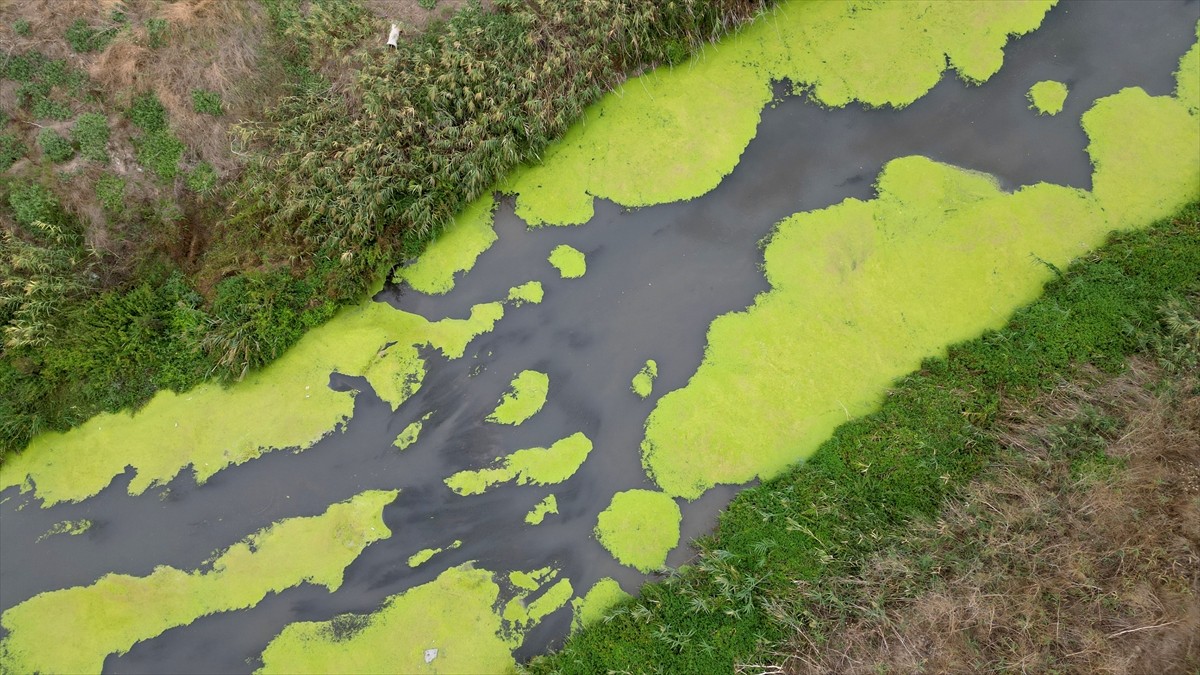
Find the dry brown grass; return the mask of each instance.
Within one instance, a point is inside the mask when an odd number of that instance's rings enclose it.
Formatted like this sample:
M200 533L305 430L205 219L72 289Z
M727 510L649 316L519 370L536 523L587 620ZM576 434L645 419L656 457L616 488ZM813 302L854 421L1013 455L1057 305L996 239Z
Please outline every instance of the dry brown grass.
M1102 377L1094 372L1024 407L1010 406L1002 439L1006 449L996 466L933 523L916 524L903 542L871 560L858 577L837 579L819 588L804 587L805 609L830 627L821 641L798 633L778 656L790 673L971 672L1193 673L1200 667L1200 384L1195 373L1176 378L1164 389L1162 371L1139 360L1120 378Z
M362 0L363 6L380 18L389 22L396 22L408 34L413 34L425 28L427 24L434 20L447 19L468 3L468 0L439 0L432 9L423 9L417 0ZM481 4L486 10L492 6L491 0L485 0Z

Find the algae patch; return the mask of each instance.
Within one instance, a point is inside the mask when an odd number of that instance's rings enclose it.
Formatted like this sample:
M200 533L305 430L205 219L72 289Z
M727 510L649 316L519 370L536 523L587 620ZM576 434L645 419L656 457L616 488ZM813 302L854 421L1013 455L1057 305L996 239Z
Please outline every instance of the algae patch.
M398 450L403 450L415 443L423 427L423 423L432 415L432 412L426 414L419 419L407 425L396 438L392 443Z
M269 643L262 655L263 665L259 673L380 673L384 672L433 673L441 672L504 673L516 667L511 650L520 643L502 635L504 625L493 608L501 601L500 588L489 571L476 569L467 564L444 571L433 581L390 597L379 610L368 616L349 615L327 622L297 622L289 625ZM424 657L426 649L438 649L438 657L427 664ZM339 631L339 625L354 625L353 631Z
M366 491L347 501L330 506L323 515L285 519L230 547L213 560L210 571L186 572L162 565L144 578L109 573L94 584L43 593L13 607L0 615L0 622L9 634L0 643L0 670L7 672L99 672L107 655L125 653L136 643L156 636L170 628L186 625L203 616L255 606L268 594L305 583L323 585L332 592L341 586L344 570L369 544L392 535L382 520L382 509L394 500L399 491Z
M541 283L537 281L531 281L510 289L508 296L508 300L518 307L525 303L539 304L544 297L544 291Z
M632 597L622 589L618 582L606 576L595 583L585 596L572 600L572 606L574 614L572 625L572 632L602 620L608 611L623 601Z
M82 534L90 530L93 525L93 521L86 519L82 519L74 521L66 520L57 523L50 528L36 539L35 543L41 542L47 538L55 535L64 534L73 536Z
M495 203L491 192L481 196L465 208L463 212L435 238L413 264L398 269L393 276L394 283L407 282L414 290L431 295L448 293L453 287L455 274L470 270L478 257L492 245L497 238L493 226Z
M487 417L487 421L502 424L517 425L528 419L541 410L546 400L549 380L547 374L531 370L525 370L518 374L511 383L509 392L504 395L495 410Z
M539 502L525 517L525 523L533 525L540 525L548 514L559 514L556 496L552 493Z
M563 244L555 247L551 252L548 258L549 263L558 270L562 278L581 278L586 272L586 258L585 254L571 246Z
M497 484L515 480L520 485L534 484L543 485L559 483L571 477L579 468L592 450L592 443L583 433L579 432L553 443L549 448L532 448L519 450L506 457L498 459L494 467L477 470L458 472L443 481L454 491L461 495L480 494Z
M616 493L607 509L599 514L595 534L602 545L621 563L648 573L660 567L665 563L667 554L678 542L680 535L681 512L673 498L662 492L638 489Z
M647 360L645 364L633 378L631 384L631 389L635 394L644 399L649 396L652 391L653 383L656 378L658 373L656 360Z
M438 554L444 551L460 548L462 544L461 540L455 540L452 544L443 548L431 548L423 549L408 558L407 563L410 568L415 568L423 564Z
M1068 94L1068 88L1064 83L1051 80L1045 80L1034 84L1027 93L1031 108L1042 114L1053 116L1061 112Z

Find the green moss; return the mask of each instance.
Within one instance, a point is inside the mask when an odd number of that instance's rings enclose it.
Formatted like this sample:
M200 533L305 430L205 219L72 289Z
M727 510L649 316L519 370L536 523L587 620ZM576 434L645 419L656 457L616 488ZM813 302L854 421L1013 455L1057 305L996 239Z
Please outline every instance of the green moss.
M653 360L647 360L645 364L634 377L631 384L631 390L640 397L644 399L649 396L652 391L654 381L657 376L657 363Z
M398 269L394 276L395 283L406 282L414 289L425 294L443 294L453 289L455 274L471 269L479 255L488 249L497 238L492 225L495 202L490 192L474 201L431 243L413 264Z
M455 540L452 544L447 547L441 548L429 548L423 549L408 558L407 563L410 568L415 568L423 564L439 553L448 550L453 550L459 548L462 544L461 540Z
M967 81L982 82L999 70L1008 36L1026 33L1037 27L1053 2L1016 3L999 1L962 3L911 2L873 3L785 3L737 34L700 53L685 64L638 77L586 110L584 118L544 153L543 163L511 174L499 189L518 194L517 214L531 224L578 224L591 219L593 195L630 207L694 198L708 192L730 173L756 131L761 110L771 100L770 80L788 78L822 104L839 107L857 101L870 106L905 106L937 84L948 63Z
M548 514L559 514L556 496L554 494L550 494L536 505L525 517L525 522L532 525L540 525Z
M424 422L433 414L428 413L421 418L407 425L396 438L392 443L396 448L403 450L413 444L418 438Z
M661 567L665 562L668 552L677 545L680 535L681 512L675 501L665 493L640 489L616 493L607 509L600 513L595 531L598 540L619 562L647 573Z
M536 414L544 405L548 391L548 375L537 371L525 370L518 374L511 383L511 390L502 397L496 409L487 417L487 421L501 424L518 425Z
M397 491L369 491L330 507L323 515L286 519L253 535L216 556L210 571L186 572L162 565L147 577L110 574L91 585L43 593L4 612L0 620L9 635L0 643L0 662L6 672L99 672L107 655L127 652L135 643L158 635L172 627L187 625L201 616L254 606L268 594L304 583L322 585L332 591L341 586L344 569L371 543L391 535L382 518L383 507L395 499Z
M1181 59L1178 69L1175 74L1176 80L1175 96L1184 104L1193 115L1200 114L1200 21L1196 29L1197 41Z
M104 413L68 432L41 434L21 454L8 458L0 469L0 488L34 483L45 507L63 501L77 501L95 494L131 465L137 472L129 487L130 494L140 494L153 485L167 482L190 464L200 482L227 466L243 463L275 448L309 447L352 413L354 393L329 390L327 383L330 371L365 377L377 394L395 408L420 387L425 369L417 348L426 345L439 349L447 358L460 358L471 339L492 328L505 312L502 302L475 305L468 318L430 322L418 315L397 311L382 303L367 302L339 313L334 319L310 332L277 361L228 388L208 383L181 394L163 390L138 412Z
M631 596L623 590L617 581L607 577L600 580L582 597L572 601L574 616L572 626L574 630L593 624L603 619L607 612Z
M502 673L510 671L516 666L511 654L514 641L501 635L503 624L493 608L500 600L500 589L490 572L471 568L469 564L446 570L433 581L389 598L381 609L365 618L351 615L325 622L299 622L288 625L265 649L260 673L373 673L394 672L417 673ZM438 649L438 656L427 664L424 655L426 649ZM345 624L353 626L352 630L338 630Z
M568 245L563 244L555 247L551 252L548 259L551 265L558 270L562 278L580 278L586 273L586 256L580 251Z
M461 495L480 494L498 484L515 480L520 485L534 484L539 485L555 484L564 481L575 473L592 450L592 442L582 433L576 433L554 443L548 448L532 448L519 450L503 458L499 458L492 468L459 472L445 479L445 483L455 492Z
M58 522L35 540L35 544L51 536L62 534L67 534L73 536L85 533L93 527L93 521L86 519L74 521L69 520Z
M513 288L509 290L508 300L513 302L515 306L519 306L527 302L533 304L537 304L541 302L544 296L543 288L541 283L537 281L531 281Z
M1030 102L1030 108L1035 110L1040 114L1055 115L1062 111L1068 92L1067 86L1061 82L1050 80L1045 80L1034 84L1026 94Z

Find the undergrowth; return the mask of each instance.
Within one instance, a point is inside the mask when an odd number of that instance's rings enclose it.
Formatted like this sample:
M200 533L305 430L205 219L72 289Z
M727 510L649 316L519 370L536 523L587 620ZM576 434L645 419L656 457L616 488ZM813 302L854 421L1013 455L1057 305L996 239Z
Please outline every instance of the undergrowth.
M572 636L559 652L533 659L527 666L529 672L729 672L740 666L769 670L778 646L799 633L818 644L831 639L837 625L802 610L802 589L819 587L822 579L853 577L867 558L902 535L915 518L931 518L996 456L1000 446L996 436L1003 401L1029 401L1073 374L1080 363L1119 373L1129 356L1145 348L1163 308L1200 290L1200 204L1194 202L1174 217L1143 231L1113 235L1105 246L1076 263L1046 287L1044 297L1015 313L1005 328L950 348L946 357L926 359L920 371L897 382L877 412L844 425L807 462L774 479L740 493L722 515L715 533L695 541L698 554L691 565L664 571L662 580L642 587L640 597L621 606L606 619Z

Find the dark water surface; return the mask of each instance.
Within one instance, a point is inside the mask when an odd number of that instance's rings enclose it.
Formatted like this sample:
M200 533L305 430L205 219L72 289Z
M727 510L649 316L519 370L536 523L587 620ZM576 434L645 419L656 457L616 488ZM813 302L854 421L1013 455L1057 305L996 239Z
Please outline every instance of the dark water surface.
M376 610L386 597L431 580L447 568L469 560L495 571L558 566L580 594L607 575L633 592L647 577L615 562L590 535L598 514L616 491L647 486L638 451L643 423L661 394L684 385L701 361L708 324L720 314L745 308L765 286L758 243L776 222L793 213L832 205L847 197L871 198L873 180L886 160L913 154L996 175L1007 189L1044 181L1089 189L1090 169L1078 117L1098 98L1135 85L1154 95L1170 94L1177 61L1193 42L1200 2L1066 2L1051 11L1040 30L1009 45L1003 70L983 86L968 86L948 74L931 93L904 110L822 109L798 97L785 97L764 111L759 131L732 175L699 200L628 211L598 200L595 218L584 227L527 229L503 201L495 219L499 239L449 295L429 298L405 288L386 288L376 299L432 319L466 316L472 304L501 299L511 287L535 278L546 288L543 303L509 310L493 331L472 341L464 358L452 362L430 352L423 387L394 413L359 379L333 375L331 385L360 389L349 424L303 453L277 452L217 474L199 488L188 474L135 498L126 494L131 471L87 502L40 509L37 502L8 489L0 506L0 610L44 591L90 583L109 571L143 576L162 564L188 570L200 567L211 554L282 518L322 513L329 505L368 489L401 489L400 497L383 512L393 537L370 546L348 569L338 592L305 585L269 597L252 609L210 616L137 645L126 655L107 659L106 671L141 673L251 671L261 650L287 623ZM555 486L504 486L470 498L454 495L441 479L521 448L544 446L580 430L596 445L577 475ZM544 410L519 427L483 423L515 373L526 368L549 373L550 391ZM683 542L709 530L738 487L717 487L683 508ZM1044 78L1064 81L1072 92L1058 117L1040 117L1027 109L1026 90ZM528 657L559 641L569 628L570 610L564 607L532 631L517 657ZM581 279L561 280L545 260L552 248L565 242L587 253L588 273ZM651 357L660 367L653 395L642 401L629 391L631 377ZM533 528L524 524L524 514L549 493L557 495L560 514ZM56 522L85 518L96 523L86 534L35 540ZM417 443L400 453L391 444L405 425L432 412ZM406 559L422 548L447 546L457 538L464 544L413 570ZM692 555L684 543L670 554L668 564L679 565Z

